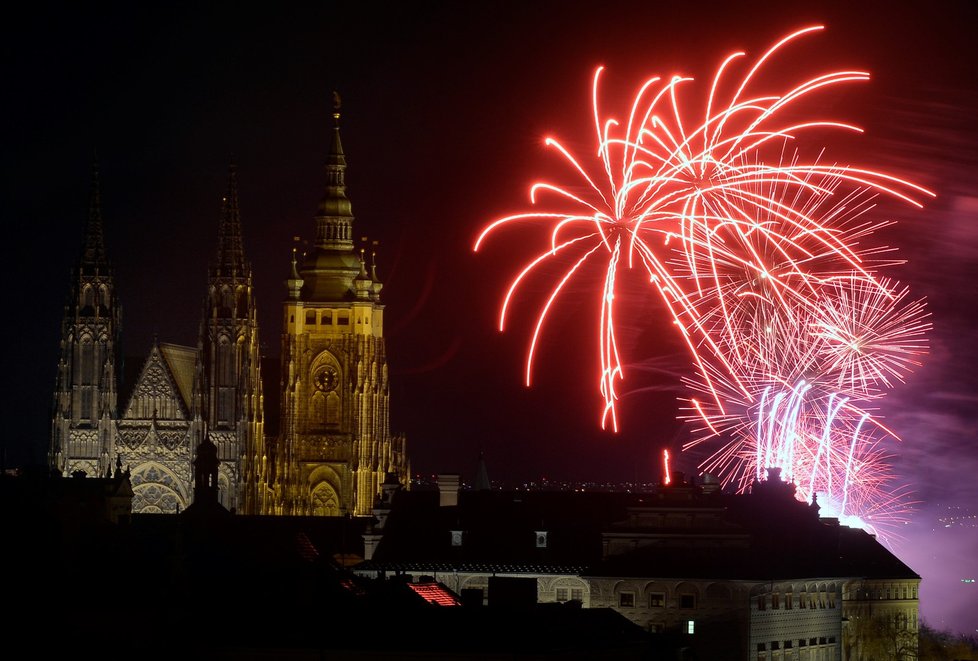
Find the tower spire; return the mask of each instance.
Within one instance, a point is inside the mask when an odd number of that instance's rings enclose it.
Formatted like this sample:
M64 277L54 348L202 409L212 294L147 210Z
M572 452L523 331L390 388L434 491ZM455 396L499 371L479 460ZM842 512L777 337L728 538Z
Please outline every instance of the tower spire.
M109 266L105 246L103 225L101 211L99 173L97 155L93 158L92 171L92 179L88 217L85 228L84 242L82 254L79 265L81 273L88 274L93 274L99 270L106 271Z
M228 185L227 193L222 205L222 215L219 230L217 258L215 262L215 274L219 277L240 277L247 274L247 266L245 259L238 202L236 167L233 161L229 164Z
M320 202L316 219L316 246L328 250L353 251L353 218L351 204L346 194L345 173L347 165L340 136L341 99L338 93L333 91L333 104L334 110L332 114L334 121L332 140L326 163L327 183L325 195Z

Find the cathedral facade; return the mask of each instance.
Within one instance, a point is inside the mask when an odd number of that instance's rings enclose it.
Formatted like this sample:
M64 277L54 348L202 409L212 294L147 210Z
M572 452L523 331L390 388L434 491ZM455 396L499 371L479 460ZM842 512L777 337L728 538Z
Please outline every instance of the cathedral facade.
M379 281L374 270L354 248L352 212L345 185L346 164L336 114L327 168L328 187L317 212L314 248L299 262L294 254L283 318L280 434L266 439L258 324L251 267L245 256L234 167L231 171L219 227L217 253L208 273L197 348L155 341L131 388L122 383L120 349L122 310L116 292L115 276L106 252L96 172L81 258L73 272L62 325L61 351L55 387L49 464L64 475L106 476L119 461L129 467L135 513L177 513L193 502L193 464L199 445L208 440L218 452L218 499L227 508L251 514L286 515L369 515L382 483L392 477L407 486L409 473L403 436L392 437L389 430L388 382Z

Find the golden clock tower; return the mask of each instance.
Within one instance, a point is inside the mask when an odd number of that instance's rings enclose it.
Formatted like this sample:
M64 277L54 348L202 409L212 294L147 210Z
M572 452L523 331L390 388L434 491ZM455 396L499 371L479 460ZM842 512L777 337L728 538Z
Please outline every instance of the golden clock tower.
M283 318L281 431L276 444L268 514L369 516L386 475L393 472L405 486L409 479L404 437L390 437L388 373L383 332L383 306L380 301L381 287L373 263L368 270L363 251L355 251L352 212L345 185L346 161L340 138L338 106L327 164L327 186L316 216L315 245L299 264L294 254Z

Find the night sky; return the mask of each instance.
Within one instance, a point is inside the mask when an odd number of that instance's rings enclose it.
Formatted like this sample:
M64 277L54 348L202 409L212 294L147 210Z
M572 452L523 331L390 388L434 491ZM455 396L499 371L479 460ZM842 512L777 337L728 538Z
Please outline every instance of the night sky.
M934 328L926 364L887 396L878 413L904 439L893 447L897 484L908 486L917 505L892 548L924 577L923 614L935 626L978 631L978 585L959 582L978 575L978 347L973 323L978 309L978 83L975 10L969 2L843 3L790 11L775 3L742 3L720 10L709 3L607 2L596 3L514 2L428 3L319 3L317 9L253 9L238 5L87 8L40 3L6 16L2 29L5 137L2 151L3 281L7 283L4 418L15 421L2 437L8 466L41 460L46 450L63 302L87 211L92 155L98 151L107 242L123 307L123 348L129 362L140 362L156 333L161 341L195 345L208 262L213 255L229 160L236 162L246 248L255 272L264 353L271 369L279 357L280 309L293 237L310 238L323 183L333 89L343 97L342 131L357 235L379 241L378 272L385 285L393 431L407 433L414 472L460 472L470 480L482 449L492 478L513 484L529 479L655 481L662 447L677 453L688 433L675 422L679 381L689 362L657 307L636 295L621 337L626 369L620 434L601 433L595 383L593 281L577 281L546 328L533 389L520 385L525 348L546 282L531 290L506 334L495 332L496 311L508 281L534 249L518 231L501 232L477 255L471 246L481 227L494 218L527 208L529 183L565 174L541 142L551 134L582 153L591 147L590 80L596 65L607 65L606 91L626 101L649 74L683 72L705 81L728 52L742 48L755 55L791 29L821 22L828 28L785 64L811 74L842 66L870 70L874 79L825 96L825 110L868 129L856 144L839 144L837 155L907 176L939 194L923 211L883 201L876 217L898 221L879 238L909 262L892 273L929 302ZM677 467L693 473L697 459L680 455Z

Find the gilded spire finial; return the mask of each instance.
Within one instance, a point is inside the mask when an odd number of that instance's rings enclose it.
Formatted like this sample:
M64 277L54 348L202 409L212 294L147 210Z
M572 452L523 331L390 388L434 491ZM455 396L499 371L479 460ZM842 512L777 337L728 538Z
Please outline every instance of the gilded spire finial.
M376 272L376 264L377 248L379 245L379 241L375 239L372 243L373 246L371 264L371 277L373 281L377 282L378 280Z
M297 271L297 248L293 247L292 249L291 268L291 272L292 278L296 280L301 279Z
M359 258L360 266L360 272L358 276L359 279L364 279L368 278L366 267L365 252L365 248L361 246Z

